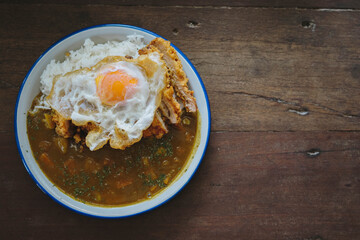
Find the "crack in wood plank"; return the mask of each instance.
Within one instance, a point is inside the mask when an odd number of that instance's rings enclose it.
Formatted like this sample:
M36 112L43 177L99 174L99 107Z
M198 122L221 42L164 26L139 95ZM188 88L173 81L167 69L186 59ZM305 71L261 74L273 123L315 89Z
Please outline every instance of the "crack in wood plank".
M260 98L269 101L278 103L297 107L301 109L300 111L298 110L292 109L288 109L289 112L293 112L302 116L305 116L309 114L309 112L313 112L323 114L334 115L346 118L360 118L360 115L350 114L345 113L314 102L307 102L307 104L315 106L329 112L323 112L311 110L308 110L308 108L299 103L290 101L275 97L271 97L259 94L250 93L239 91L234 92L228 91L214 91L216 92L224 94L238 95L242 95L256 98ZM304 113L307 112L306 114Z
M315 156L311 156L311 158L313 158L317 157L322 153L342 152L349 151L359 151L359 149L357 148L345 148L347 149L343 149L325 150L319 150L319 154L318 154ZM304 154L310 157L308 153L310 151L308 150L304 151L295 151L281 152L271 153L271 155L278 155L295 154ZM270 154L268 153L259 153L257 154L250 154L248 155L255 156L261 156Z
M270 155L278 155L295 154L304 154L308 156L310 158L315 158L320 156L320 154L327 153L339 152L354 151L359 151L359 149L357 148L347 148L345 149L324 150L320 150L319 148L319 153L313 156L309 156L309 150L303 151L297 151L279 152L273 153ZM249 154L252 156L260 156L267 155L270 153L260 153L256 154Z
M288 113L289 112L295 113L301 116L305 116L309 114L309 111L304 109L305 110L298 110L292 109L288 109Z
M238 95L243 95L257 98L261 98L266 100L283 104L295 106L300 106L298 103L294 102L286 101L282 99L275 97L271 97L258 94L250 93L239 91L232 92L230 91L214 91L216 92L225 94Z
M317 10L315 11L328 12L349 12L358 11L358 9L352 8L337 9L337 8L332 9L330 8L319 8L314 10Z
M342 112L328 107L320 104L318 103L312 102L310 102L308 103L323 109L329 111L336 113L339 113L336 115L345 117L350 118L359 118L360 116L360 115L351 114L347 114Z

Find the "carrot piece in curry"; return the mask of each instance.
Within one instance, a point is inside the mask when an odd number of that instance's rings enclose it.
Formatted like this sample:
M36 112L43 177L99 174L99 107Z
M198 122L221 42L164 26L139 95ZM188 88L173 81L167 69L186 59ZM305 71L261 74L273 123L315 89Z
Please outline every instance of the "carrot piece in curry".
M54 168L55 165L53 161L52 161L47 153L42 153L39 158L39 160L43 163L48 167L50 168Z

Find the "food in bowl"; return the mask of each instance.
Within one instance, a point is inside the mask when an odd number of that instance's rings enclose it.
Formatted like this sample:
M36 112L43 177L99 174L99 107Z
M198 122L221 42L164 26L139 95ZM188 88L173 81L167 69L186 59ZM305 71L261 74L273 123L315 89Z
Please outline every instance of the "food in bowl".
M88 38L81 48L75 51L70 51L63 62L52 61L46 68L41 76L41 93L34 99L32 107L27 116L28 137L34 157L45 174L55 185L67 194L83 202L98 205L118 205L135 203L152 197L171 183L181 171L197 145L199 118L196 102L192 91L188 89L187 78L177 54L168 41L158 38L153 39L147 46L143 42L141 36L131 35L125 41L95 44Z

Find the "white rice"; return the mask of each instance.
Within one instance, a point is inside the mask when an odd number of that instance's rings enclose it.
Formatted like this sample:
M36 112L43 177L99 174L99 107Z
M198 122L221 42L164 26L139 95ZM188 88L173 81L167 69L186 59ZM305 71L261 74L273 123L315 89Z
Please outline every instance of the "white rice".
M45 96L49 95L52 88L53 80L55 76L60 74L62 75L68 72L74 71L85 67L89 67L93 66L97 63L103 59L108 56L131 56L134 58L138 57L138 50L142 48L146 45L143 40L143 36L134 34L135 35L129 35L126 40L120 42L112 41L107 42L103 44L96 44L90 39L86 39L83 45L80 49L74 51L70 51L68 56L66 56L63 62L52 60L47 66L40 78L40 89Z

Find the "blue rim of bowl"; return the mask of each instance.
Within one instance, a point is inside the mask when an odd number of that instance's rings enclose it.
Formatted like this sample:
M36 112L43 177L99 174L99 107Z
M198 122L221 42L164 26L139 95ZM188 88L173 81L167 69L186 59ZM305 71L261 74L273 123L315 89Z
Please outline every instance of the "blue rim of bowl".
M21 149L18 136L17 125L17 120L19 100L24 86L27 80L33 69L46 53L52 49L58 44L76 34L92 29L106 27L117 27L133 29L141 31L149 34L155 37L166 39L161 36L146 29L130 25L118 24L104 24L102 25L97 25L81 29L72 33L67 35L54 43L48 49L44 51L31 67L24 79L19 91L16 102L14 121L15 135L18 150L23 163L27 171L38 187L47 195L60 204L73 211L83 215L99 218L113 219L130 217L144 213L154 209L164 204L170 200L178 194L188 183L192 178L197 170L205 154L209 140L210 135L211 121L211 114L209 101L207 93L203 82L199 74L191 62L183 52L171 43L171 46L184 58L196 75L199 81L206 100L206 104L208 111L208 120L209 118L207 136L203 152L198 163L193 172L189 178L180 189L167 199L157 205L150 208L137 213L120 216L104 216L87 213L78 210L71 207L60 201L53 196L37 181L35 177L30 170L26 162Z

